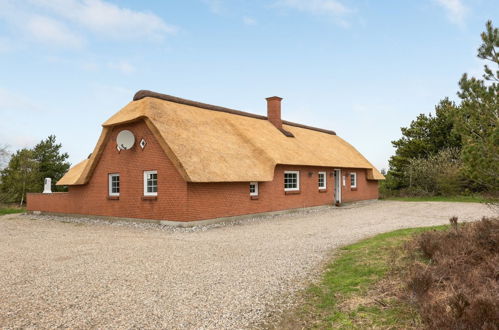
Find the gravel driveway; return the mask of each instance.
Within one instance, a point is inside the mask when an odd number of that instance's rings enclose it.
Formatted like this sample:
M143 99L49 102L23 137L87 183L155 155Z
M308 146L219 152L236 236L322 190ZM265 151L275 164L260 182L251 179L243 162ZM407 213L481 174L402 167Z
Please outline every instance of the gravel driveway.
M401 228L445 224L450 216L457 215L460 220L470 220L493 214L492 210L483 205L471 203L411 202L378 201L341 208L324 209L252 220L236 225L176 231L148 225L111 225L96 221L89 223L68 223L52 220L48 216L11 215L0 217L0 327L13 328L24 327L121 328L247 328L288 307L293 302L293 294L306 285L335 248L375 234Z

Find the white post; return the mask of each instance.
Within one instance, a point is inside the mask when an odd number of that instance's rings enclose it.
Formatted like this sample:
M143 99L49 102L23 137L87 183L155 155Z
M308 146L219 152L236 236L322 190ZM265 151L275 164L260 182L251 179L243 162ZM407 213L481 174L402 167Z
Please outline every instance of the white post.
M51 188L51 178L45 178L44 181L44 188L43 192L44 194L48 194L52 193Z

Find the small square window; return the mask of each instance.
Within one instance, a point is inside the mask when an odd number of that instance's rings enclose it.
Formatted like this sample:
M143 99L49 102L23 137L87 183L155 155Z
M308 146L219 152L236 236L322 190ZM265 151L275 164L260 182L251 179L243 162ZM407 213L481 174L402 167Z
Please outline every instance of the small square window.
M109 174L108 179L108 192L109 196L119 196L120 192L120 175L116 173L112 174Z
M357 186L357 177L356 173L352 172L351 174L350 172L350 187L352 188L356 188Z
M250 196L258 196L258 182L251 182L249 185Z
M144 171L144 196L157 196L158 182L158 178L157 171Z
M284 174L284 190L287 191L298 191L299 189L299 171L285 171Z
M318 175L318 188L321 189L326 189L327 185L326 184L326 172L319 172Z

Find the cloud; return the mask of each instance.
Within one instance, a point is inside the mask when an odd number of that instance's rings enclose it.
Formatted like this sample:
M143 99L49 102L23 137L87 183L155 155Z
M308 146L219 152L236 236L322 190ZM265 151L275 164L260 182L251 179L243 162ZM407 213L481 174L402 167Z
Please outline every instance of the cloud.
M256 23L258 22L254 19L250 17L245 17L247 16L243 17L243 22L244 24L249 26L254 25L258 24Z
M339 16L347 14L351 12L352 10L336 0L280 0L276 2L279 5L314 14L326 15Z
M337 23L345 27L349 25L347 21L343 18L345 17L354 11L337 0L277 0L274 4L281 7L285 7L312 14L315 15L320 15L333 17Z
M135 67L128 62L124 60L121 60L117 62L110 62L108 66L112 69L116 70L124 74L131 74L135 72L136 71Z
M117 39L132 39L145 38L154 40L161 39L167 34L172 34L176 32L177 28L168 24L161 18L155 14L150 12L142 12L120 7L114 4L101 0L30 0L30 2L36 6L46 9L63 18L98 34Z
M221 0L201 0L206 4L207 4L210 9L211 12L215 14L222 14L225 10Z
M15 48L12 41L8 38L2 37L0 37L0 54L2 53L6 53L11 51Z
M82 47L86 42L86 38L89 33L93 34L99 38L118 40L134 40L161 41L168 35L176 33L177 28L166 23L162 18L151 12L133 10L119 6L104 0L0 0L0 18L13 28L14 33L19 32L27 37L27 40L34 40L40 43L76 48ZM0 43L0 50L7 48Z
M99 83L95 83L91 86L94 90L95 94L104 95L110 95L122 98L123 96L128 97L136 92L132 89L126 87L120 86L111 85Z
M99 64L95 62L91 61L84 61L80 66L83 70L93 72L95 72L99 70Z
M101 69L98 61L94 59L83 58L73 57L67 58L69 57L62 57L55 55L50 55L45 58L47 62L60 65L58 66L63 66L81 69L85 71L93 72L97 72Z
M68 29L64 24L48 17L39 15L33 15L26 20L22 27L29 35L33 39L41 43L57 45L72 48L80 48L84 42L82 38Z
M0 0L0 19L4 20L12 29L20 34L23 38L19 38L19 36L10 36L9 39L3 39L11 41L1 48L6 48L11 51L14 48L12 40L16 40L19 44L19 40L28 39L28 40L50 45L56 45L68 47L68 48L79 47L83 44L83 39L77 34L73 32L63 23L46 15L40 14L36 14L32 11L28 10L21 1L17 2L6 0Z
M36 137L29 134L29 133L21 135L16 134L10 130L8 131L4 131L0 133L0 141L2 141L3 145L8 147L8 152L13 152L14 150L18 150L24 148L31 148L37 144L41 140Z
M467 14L468 10L463 4L461 0L436 0L437 4L444 8L450 21L457 24L462 25Z
M5 113L10 112L18 114L20 110L21 111L34 111L38 110L38 106L33 102L25 97L21 95L4 88L0 88L0 110Z

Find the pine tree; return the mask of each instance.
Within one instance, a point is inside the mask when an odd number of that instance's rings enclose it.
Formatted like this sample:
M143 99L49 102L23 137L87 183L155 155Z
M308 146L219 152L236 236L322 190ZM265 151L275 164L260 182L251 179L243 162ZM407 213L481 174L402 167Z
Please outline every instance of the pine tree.
M462 137L463 145L462 154L465 174L474 182L489 192L497 193L499 189L499 62L499 29L493 27L492 22L488 21L486 25L486 31L481 34L482 44L478 50L478 57L490 62L485 65L483 79L478 79L464 74L459 83L461 89L458 94L462 100L456 123L457 130ZM491 64L493 68L486 65Z
M454 130L454 118L457 111L457 105L445 97L435 108L435 115L429 114L430 115L421 114L411 122L410 126L401 128L402 134L402 138L391 142L396 149L395 155L391 157L389 174L393 177L392 184L397 188L407 187L410 184L404 178L408 177L405 174L407 167L412 159L425 159L438 153L439 151L450 148L461 149L461 140L459 135Z
M41 191L43 188L43 183L45 178L52 178L52 191L61 191L64 189L54 184L66 173L70 166L71 165L67 162L68 154L66 153L61 153L62 144L57 144L55 135L51 135L44 140L43 140L34 147L33 152L34 158L38 164L38 182L37 189Z

